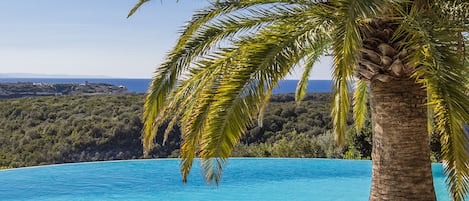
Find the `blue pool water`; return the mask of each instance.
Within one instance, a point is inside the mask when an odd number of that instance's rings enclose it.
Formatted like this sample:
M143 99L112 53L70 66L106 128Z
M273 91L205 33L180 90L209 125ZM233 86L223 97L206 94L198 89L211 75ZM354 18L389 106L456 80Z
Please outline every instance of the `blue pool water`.
M83 163L25 168L0 171L0 200L130 200L189 200L193 201L202 200L246 200L257 201L261 200L334 201L362 201L367 200L371 183L371 161L312 159L231 159L226 167L220 187L206 185L201 175L200 168L195 164L187 184L182 184L179 172L179 161L175 159L161 160L142 160L107 162ZM438 201L449 201L443 178L441 164L433 164Z

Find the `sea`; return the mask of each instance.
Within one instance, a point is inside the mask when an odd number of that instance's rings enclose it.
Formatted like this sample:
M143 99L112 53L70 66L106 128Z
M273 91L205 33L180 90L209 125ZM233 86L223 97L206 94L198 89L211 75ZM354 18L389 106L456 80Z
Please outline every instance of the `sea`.
M87 82L90 83L105 83L114 85L119 86L125 86L129 92L136 93L145 93L150 85L151 79L137 79L115 78L0 78L0 82L27 82L40 83L59 84L70 83L79 84ZM331 92L332 82L331 80L310 80L307 88L307 92L311 93L326 92ZM298 80L281 80L278 86L274 89L273 94L282 94L295 93L296 87L298 83Z

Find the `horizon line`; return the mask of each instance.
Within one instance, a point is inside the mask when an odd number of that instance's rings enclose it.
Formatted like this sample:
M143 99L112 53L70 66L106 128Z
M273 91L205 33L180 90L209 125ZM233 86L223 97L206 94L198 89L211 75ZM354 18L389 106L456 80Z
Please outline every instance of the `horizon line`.
M97 76L98 77L92 76L76 76L78 77L70 76L62 76L64 77L58 76L30 76L26 77L14 76L1 76L1 73L0 75L0 79L146 79L151 80L154 78L142 77L115 77L105 76L101 77ZM333 79L309 79L309 81L330 81ZM294 80L296 81L301 79L281 79L282 82L282 80L286 81L290 80Z

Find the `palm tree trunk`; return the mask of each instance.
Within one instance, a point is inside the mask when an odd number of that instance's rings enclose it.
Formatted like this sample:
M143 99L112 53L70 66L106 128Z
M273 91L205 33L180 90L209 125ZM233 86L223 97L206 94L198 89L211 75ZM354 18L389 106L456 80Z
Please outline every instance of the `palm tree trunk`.
M373 129L372 170L372 186L369 201L383 200L400 201L406 200L419 201L436 201L431 168L429 142L429 138L427 130L426 93L419 84L412 80L394 80L384 83L376 80L371 82L371 91L370 95Z

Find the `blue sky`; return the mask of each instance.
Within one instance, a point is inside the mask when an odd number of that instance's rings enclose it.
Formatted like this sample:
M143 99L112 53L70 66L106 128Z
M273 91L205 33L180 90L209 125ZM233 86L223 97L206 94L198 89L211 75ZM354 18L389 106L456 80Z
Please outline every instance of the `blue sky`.
M144 5L135 15L127 20L126 15L138 0L0 0L0 73L24 73L78 75L96 75L121 78L150 78L156 67L162 62L165 55L174 45L181 27L190 17L194 10L201 8L208 4L206 0L180 0L178 4L173 0L154 0ZM312 79L330 79L330 59L326 59L314 67ZM287 79L298 79L298 72L291 74Z

